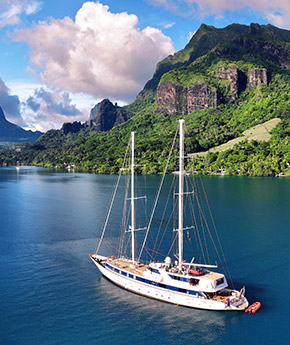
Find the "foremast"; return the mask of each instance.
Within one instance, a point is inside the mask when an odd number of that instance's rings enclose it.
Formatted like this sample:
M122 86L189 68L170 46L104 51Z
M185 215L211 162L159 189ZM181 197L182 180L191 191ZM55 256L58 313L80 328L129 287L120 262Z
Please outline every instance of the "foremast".
M178 250L179 268L181 271L181 267L183 262L183 210L184 188L184 120L182 119L180 120L179 121L180 141L179 145L180 147L179 160L179 184L178 203L179 207L178 208Z

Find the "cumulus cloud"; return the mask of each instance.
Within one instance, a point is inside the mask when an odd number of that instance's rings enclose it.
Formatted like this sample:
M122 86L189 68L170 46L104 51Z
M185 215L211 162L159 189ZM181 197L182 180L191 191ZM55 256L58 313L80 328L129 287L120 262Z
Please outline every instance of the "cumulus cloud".
M7 119L8 120L16 124L22 124L22 119L20 111L20 101L18 96L16 95L11 95L9 89L4 82L0 76L0 105L2 108L4 112Z
M40 2L35 0L1 0L0 3L0 28L5 26L18 24L20 21L20 17L22 14L26 15L30 15L35 13L40 10L41 6L40 7Z
M29 96L25 102L22 102L22 107L26 120L30 122L32 128L37 130L46 131L52 128L60 128L64 122L82 121L86 120L87 115L84 116L82 111L78 109L76 105L72 104L72 100L68 92L59 92L45 89L41 87L35 90L33 95Z
M17 41L26 42L30 48L30 61L32 67L40 69L40 79L42 83L51 87L55 87L75 93L85 93L100 98L108 97L114 100L131 101L142 88L147 80L152 76L156 63L175 51L171 39L163 34L160 30L150 27L141 30L137 27L138 19L134 14L123 13L110 13L109 7L98 2L86 2L77 13L74 20L67 17L63 19L52 19L48 22L41 22L28 29L18 30L14 32L13 38Z
M250 9L262 15L273 24L281 27L290 28L290 0L242 0L238 1L218 0L147 0L158 6L163 6L166 8L182 15L202 15L204 18L211 15L221 16L227 11L237 11L245 9Z

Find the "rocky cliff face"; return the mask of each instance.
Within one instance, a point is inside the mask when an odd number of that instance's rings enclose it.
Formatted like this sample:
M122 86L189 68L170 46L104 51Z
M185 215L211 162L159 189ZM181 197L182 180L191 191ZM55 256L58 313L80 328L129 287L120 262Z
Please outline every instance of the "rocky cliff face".
M263 83L264 85L268 85L267 69L253 69L253 68L248 70L248 73L249 87L252 89L256 87L258 87Z
M188 87L185 87L177 83L166 81L161 83L157 90L156 101L156 113L163 113L175 115L185 115L194 111L203 109L208 108L212 108L217 106L217 94L215 90L210 86L205 83L197 83L193 84Z
M156 100L156 105L155 112L176 115L186 115L197 110L217 107L219 103L226 102L237 99L239 95L248 85L250 89L258 87L262 84L268 85L267 69L252 68L245 71L240 71L236 66L224 66L226 65L217 67L214 79L217 79L218 81L225 82L228 92L225 94L218 93L213 87L204 83L194 83L187 87L185 87L176 82L166 80L160 84L157 89Z
M100 131L107 131L114 127L115 126L124 122L127 120L127 116L126 111L117 105L118 104L113 105L113 104L109 99L105 99L98 105L95 117L87 122L86 125L90 127L93 127Z
M216 73L217 77L216 78L223 81L228 81L229 85L230 93L229 99L236 99L238 98L239 88L239 72L237 68L233 66L219 66L217 69Z
M65 135L67 135L69 133L75 133L79 132L83 127L84 129L84 124L83 126L80 122L76 122L76 121L72 123L64 123L61 129L62 133Z

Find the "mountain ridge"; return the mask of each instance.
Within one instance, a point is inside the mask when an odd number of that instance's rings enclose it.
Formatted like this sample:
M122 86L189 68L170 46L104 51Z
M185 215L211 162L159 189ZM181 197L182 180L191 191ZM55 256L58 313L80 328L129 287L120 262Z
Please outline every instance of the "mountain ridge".
M43 133L38 131L34 132L30 130L25 130L19 126L12 123L7 120L5 116L4 112L1 106L0 107L0 145L1 147L1 143L10 146L17 143L28 142L32 141L33 142L37 140Z
M290 104L289 100L290 88L290 31L277 28L271 25L250 24L250 26L233 24L225 28L217 29L203 24L183 50L161 61L157 66L155 73L155 81L150 80L131 104L120 108L126 112L127 120L105 132L100 132L88 127L80 128L79 132L64 133L53 130L46 133L34 144L27 145L10 159L11 151L2 152L2 161L12 165L16 158L28 164L47 166L64 166L72 163L78 168L94 172L117 172L121 163L131 131L136 131L136 157L149 173L162 172L177 124L177 120L182 116L185 120L187 131L185 139L188 153L202 152L240 136L242 132L253 126L275 118L282 119L277 127L273 129L270 141L266 143L257 141L246 143L240 143L228 151L217 153L209 153L204 161L195 160L187 164L188 168L203 173L213 173L225 167L229 174L256 175L265 176L288 172L290 159ZM165 104L182 105L185 94L189 105L202 102L203 107L191 108L182 114L178 112L169 113L158 110L157 90L165 82L195 90L183 90L179 93L172 90L161 97ZM210 87L216 103L211 108L199 94L200 90L205 90L203 94L209 93ZM145 172L144 168L140 168L139 172ZM169 170L173 167L170 161ZM105 116L105 112L98 115Z

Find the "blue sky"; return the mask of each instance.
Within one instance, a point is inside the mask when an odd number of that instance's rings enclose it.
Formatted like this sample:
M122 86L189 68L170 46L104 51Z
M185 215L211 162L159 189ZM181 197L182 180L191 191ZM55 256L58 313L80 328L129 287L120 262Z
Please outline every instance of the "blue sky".
M219 27L224 27L232 23L248 24L255 22L262 24L270 23L282 28L290 28L290 0L143 0L108 0L87 2L79 0L0 0L0 38L1 46L0 55L1 59L0 70L0 104L9 120L24 127L45 131L51 128L59 128L63 122L87 120L91 107L105 97L121 104L131 103L147 81L152 77L156 63L168 55L183 48L202 23Z

